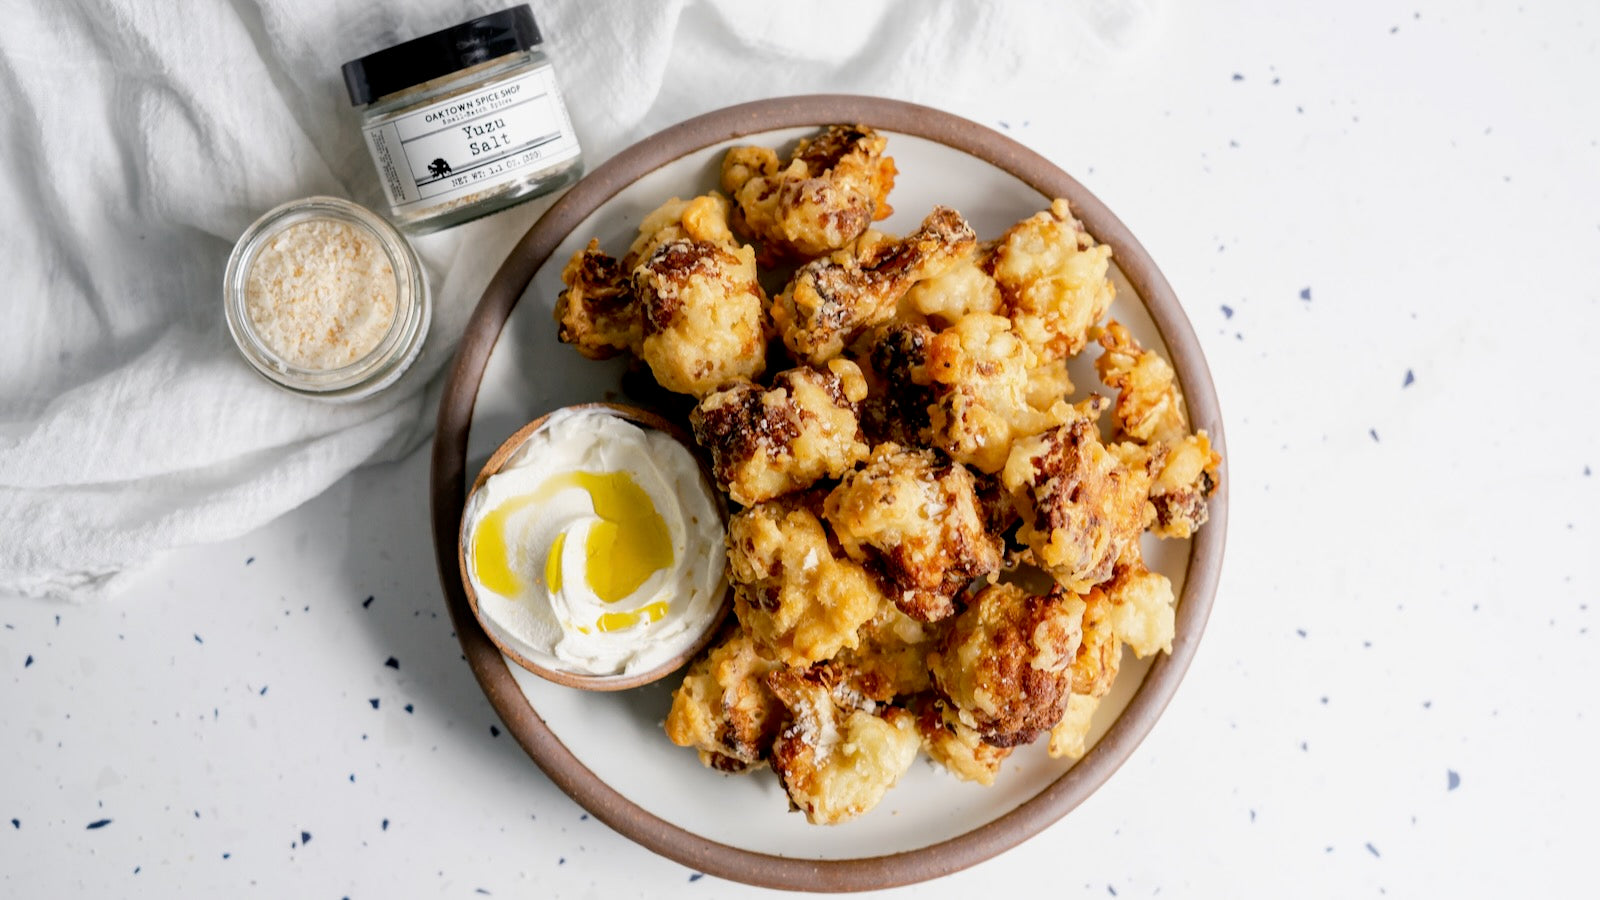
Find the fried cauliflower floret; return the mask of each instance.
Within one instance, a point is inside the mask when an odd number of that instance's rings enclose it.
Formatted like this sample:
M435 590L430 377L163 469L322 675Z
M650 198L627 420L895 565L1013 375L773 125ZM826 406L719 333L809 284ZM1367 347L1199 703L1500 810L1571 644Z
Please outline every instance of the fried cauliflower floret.
M1150 571L1138 557L1118 564L1111 580L1102 587L1109 604L1103 611L1104 619L1110 630L1141 659L1159 652L1170 653L1175 633L1175 600L1171 582L1166 576Z
M605 359L625 351L636 351L642 339L642 315L631 289L631 284L625 270L618 261L601 251L597 240L591 240L585 249L576 253L562 270L561 277L565 287L558 298L554 313L558 326L558 338L591 359Z
M971 252L977 241L970 225L954 210L941 206L934 209L915 232L900 240L862 240L852 247L812 261L799 269L773 304L772 318L786 346L800 360L817 365L840 355L845 345L875 325L893 316L900 297L917 281L941 274Z
M1012 747L999 747L984 741L978 731L962 722L958 713L944 699L933 696L919 697L912 709L917 717L917 725L924 749L930 757L960 779L988 786L993 784L1002 764L1012 751Z
M909 314L921 315L936 327L943 328L954 324L966 315L974 313L997 314L1002 312L1003 301L997 284L985 269L986 254L976 251L942 274L920 281L909 289L898 304L902 319Z
M714 192L685 200L673 197L643 218L636 237L622 261L624 269L631 272L640 263L648 259L665 243L682 240L713 244L735 249L740 246L729 227L730 205L728 199Z
M1005 313L1014 321L1018 335L1046 362L1075 354L1085 346L1090 331L1109 308L1115 293L1108 276L1111 247L1097 244L1072 215L1067 201L1057 198L1048 209L1018 223L1000 237L991 259L991 272L1004 300Z
M1014 444L1000 477L1022 514L1023 521L1017 536L1029 548L1035 562L1052 573L1068 590L1085 591L1110 577L1115 562L1139 540L1148 514L1147 497L1152 479L1148 466L1137 463L1148 457L1130 445L1116 445L1110 449L1100 443L1092 417L1084 417Z
M665 724L666 735L676 745L696 748L703 765L726 772L743 772L763 764L782 722L783 709L766 685L765 677L779 665L761 656L751 638L743 630L733 629L722 642L701 655L691 666L679 688L674 693Z
M789 720L773 746L771 761L795 809L803 811L811 824L838 824L872 809L910 766L921 744L913 714L899 707L885 707L876 715L872 703L839 683L827 664L807 669L789 668L777 670L768 676L769 687L788 710Z
M764 292L758 283L753 251L747 247L733 248L720 244L680 239L661 244L632 273L633 290L642 310L642 335L639 352L662 387L674 392L702 396L734 378L755 378L764 370L767 333Z
M885 218L893 211L886 201L896 174L892 158L882 155L888 140L869 127L834 125L817 136L802 140L784 165L769 148L746 146L732 148L723 159L720 187L738 203L734 221L739 229L762 243L766 257L815 257L840 249L859 237L873 221Z
M885 604L878 614L859 631L859 647L840 651L830 662L847 685L869 699L882 702L927 691L932 687L927 665L927 656L942 633L940 626L910 617L893 605Z
M1178 389L1174 370L1160 355L1142 347L1121 322L1113 320L1106 324L1097 341L1105 351L1094 362L1102 381L1119 392L1112 412L1119 431L1134 440L1144 443L1178 441L1189 431L1183 398Z
M953 597L975 577L999 570L1001 563L1001 538L986 531L986 516L980 507L972 474L963 466L942 458L933 451L883 443L874 449L866 467L847 473L827 497L824 513L845 552L853 559L880 565L890 586L889 596L903 612L923 621L936 621L955 613Z
M1031 594L1015 584L1001 583L985 587L954 621L929 663L937 689L955 708L960 722L976 730L985 742L1004 748L1028 742L1057 724L1066 709L1072 681L1071 667L1080 646L1085 605L1081 598L1056 586L1044 595Z
M747 381L736 381L705 396L689 416L696 440L711 452L716 483L738 503L749 506L813 484L821 478L837 478L869 455L857 414L857 403L866 396L866 384L858 367L846 359L831 360L826 371L803 367L776 374L771 388L765 390Z
M1038 364L1038 356L1013 332L1011 320L996 315L970 314L929 340L925 371L933 384L935 400L930 409L930 436L934 444L957 460L987 473L998 472L1005 463L1011 444L1019 437L1036 434L1067 420L1071 415L1062 395L1055 395L1043 409L1029 403L1032 391L1030 373ZM1050 373L1055 379L1065 378L1065 369Z
M1074 695L1084 695L1100 698L1109 692L1120 668L1122 644L1116 628L1116 602L1104 591L1094 588L1081 596L1085 604L1081 642L1071 668L1071 690Z
M1077 760L1087 752L1087 739L1093 720L1094 714L1103 698L1074 694L1069 699L1066 712L1060 722L1050 731L1048 753L1053 758L1068 757Z
M749 507L730 518L728 534L729 577L735 588L735 613L765 655L795 667L831 658L841 650L859 646L858 630L888 604L877 579L863 565L835 552L816 510L822 498L801 492Z
M1098 340L1105 350L1095 363L1102 381L1119 391L1113 413L1120 434L1149 446L1158 470L1149 495L1155 515L1152 531L1161 537L1188 538L1208 519L1207 500L1217 487L1221 457L1212 448L1205 430L1190 434L1184 401L1171 366L1158 354L1142 347L1123 325L1113 320L1106 325Z

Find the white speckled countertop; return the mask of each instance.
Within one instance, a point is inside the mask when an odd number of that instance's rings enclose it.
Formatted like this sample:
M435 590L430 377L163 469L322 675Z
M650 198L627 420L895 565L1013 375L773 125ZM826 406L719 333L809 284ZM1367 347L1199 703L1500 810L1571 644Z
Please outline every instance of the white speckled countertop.
M1600 545L1600 354L1600 9L1568 4L1175 4L1139 64L1064 92L1062 109L997 119L992 109L951 109L1004 130L1076 174L1132 227L1178 291L1207 351L1226 417L1232 476L1229 549L1214 614L1189 677L1154 732L1105 787L1054 827L988 864L894 896L1231 896L1575 896L1588 888L1600 728L1595 631ZM289 516L240 540L176 552L103 606L0 601L0 896L737 897L774 894L691 872L621 839L562 795L505 735L462 660L441 600L428 531L426 450L399 464L364 469Z

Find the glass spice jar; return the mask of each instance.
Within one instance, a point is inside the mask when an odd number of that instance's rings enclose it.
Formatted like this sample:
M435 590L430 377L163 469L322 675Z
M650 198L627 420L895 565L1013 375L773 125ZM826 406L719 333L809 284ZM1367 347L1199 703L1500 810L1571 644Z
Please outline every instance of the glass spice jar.
M581 151L531 9L522 4L411 40L344 64L343 75L352 104L360 107L364 137L389 201L392 219L409 233L424 234L483 216L574 183L583 172Z

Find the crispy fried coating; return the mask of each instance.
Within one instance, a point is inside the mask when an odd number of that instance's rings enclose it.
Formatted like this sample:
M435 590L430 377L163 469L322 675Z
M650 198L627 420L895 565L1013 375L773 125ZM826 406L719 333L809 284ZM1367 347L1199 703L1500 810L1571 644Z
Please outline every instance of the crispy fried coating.
M1053 758L1068 757L1077 760L1087 752L1087 737L1093 721L1094 714L1103 698L1074 694L1069 699L1066 711L1061 721L1049 732L1048 754Z
M1102 446L1092 418L1083 417L1036 436L1015 442L1000 477L1024 517L1017 537L1028 546L1035 562L1051 572L1068 590L1085 591L1110 577L1115 562L1138 541L1149 513L1147 497L1151 482L1150 468L1137 462L1149 458L1132 445Z
M675 392L702 396L734 378L753 378L764 372L767 335L766 298L757 278L753 251L747 247L732 248L723 244L677 239L659 245L632 273L633 290L642 311L642 338L638 352L663 388Z
M889 596L904 613L923 621L936 621L955 613L954 597L975 577L997 571L1001 566L1001 539L986 530L986 516L980 506L973 476L966 468L926 449L908 449L892 443L877 446L864 468L847 473L827 497L824 513L845 552L853 559L880 565L889 584Z
M801 140L786 163L780 164L777 153L765 147L744 146L732 148L723 158L720 187L738 203L733 222L740 231L763 244L763 260L785 257L813 258L844 247L861 235L873 221L885 218L893 211L886 201L896 173L892 158L883 155L888 140L869 127L834 125L814 137Z
M972 313L1003 314L1003 301L997 284L985 267L988 263L987 253L981 248L975 248L974 252L943 273L918 282L909 289L900 301L898 311L902 319L912 315L922 316L937 328L946 328Z
M1110 581L1103 586L1103 594L1110 604L1104 610L1104 619L1110 630L1141 659L1159 652L1170 653L1175 633L1175 599L1171 582L1166 576L1150 571L1139 557L1135 557L1118 564Z
M1097 586L1081 596L1085 604L1081 643L1071 667L1071 690L1074 695L1085 695L1098 698L1109 692L1120 668L1122 644L1116 629L1116 601Z
M624 351L636 352L642 339L642 315L631 289L631 283L626 271L617 260L601 251L597 240L591 239L586 248L576 253L562 270L561 277L565 287L558 298L554 313L560 341L572 345L584 356L593 359L605 359Z
M768 686L788 710L789 720L773 746L771 762L793 804L813 824L838 824L873 808L911 765L921 744L913 714L892 705L874 713L875 704L840 683L828 664L805 669L783 668L768 675Z
M991 272L1004 300L1005 312L1015 322L1017 333L1045 362L1075 354L1085 346L1090 331L1108 309L1114 296L1114 287L1108 278L1111 247L1097 244L1073 215L1066 200L1056 199L1048 209L1016 224L999 238L991 259Z
M822 497L814 492L801 492L752 506L730 518L728 536L729 577L735 588L735 612L764 654L792 667L832 658L840 650L859 646L858 630L888 604L877 578L859 563L834 550L818 512Z
M1070 694L1073 664L1081 642L1085 604L1081 598L1055 585L1047 595L1031 594L1016 584L1000 583L985 587L955 620L928 662L938 691L956 708L960 721L977 731L984 741L1002 748L1027 743L1061 720Z
M1066 376L1064 367L1046 372L1051 384L1042 396L1036 392L1031 373L1039 364L1037 355L1013 331L1012 321L1000 316L976 313L966 316L928 341L925 369L934 386L934 403L930 408L930 441L959 461L991 474L1003 467L1014 440L1041 432L1072 417L1063 394L1049 394ZM1042 408L1031 404L1030 399L1049 400Z
M704 396L689 417L696 440L712 453L714 478L735 502L748 506L812 485L821 478L838 478L869 454L858 417L857 403L866 397L867 386L859 368L847 359L829 361L826 372L804 366L777 374L768 390L741 379Z
M703 765L726 772L743 772L762 765L783 721L784 710L766 684L766 676L779 665L761 656L747 632L733 628L718 645L707 650L692 664L679 688L673 694L672 705L664 723L668 738L677 745L696 748Z
M1118 391L1114 414L1119 433L1149 446L1157 473L1149 494L1155 515L1151 530L1161 537L1188 538L1208 519L1207 500L1218 484L1221 456L1213 450L1204 429L1190 435L1185 405L1172 368L1159 354L1142 347L1121 323L1109 321L1098 339L1105 352L1095 361L1101 380Z
M987 786L993 784L1003 762L1012 752L1012 747L999 747L985 741L977 730L962 722L958 712L944 699L930 694L918 698L911 708L917 719L917 727L926 753L958 778Z
M673 197L642 219L637 236L622 260L623 270L631 272L642 262L648 259L665 243L681 240L715 244L736 250L740 245L729 228L730 203L726 198L713 192L684 200Z
M874 701L884 702L930 690L932 684L927 665L927 656L943 632L940 625L923 622L907 615L891 604L885 604L878 614L859 631L859 647L840 651L830 663L850 687Z
M1211 446L1208 434L1201 430L1161 449L1165 451L1159 458L1159 467L1148 497L1154 509L1154 521L1150 530L1162 538L1188 538L1209 519L1207 500L1217 487L1221 457Z
M863 428L873 443L893 442L903 445L926 445L931 443L930 409L936 396L926 369L928 345L936 334L931 328L919 322L892 321L876 329L870 339L869 369L874 375L875 385L861 406Z
M847 344L869 328L892 317L901 296L917 281L939 275L971 253L977 241L971 227L955 210L941 206L934 209L915 232L900 240L883 240L866 235L853 246L801 266L773 304L772 317L786 347L798 360L818 364L838 356Z

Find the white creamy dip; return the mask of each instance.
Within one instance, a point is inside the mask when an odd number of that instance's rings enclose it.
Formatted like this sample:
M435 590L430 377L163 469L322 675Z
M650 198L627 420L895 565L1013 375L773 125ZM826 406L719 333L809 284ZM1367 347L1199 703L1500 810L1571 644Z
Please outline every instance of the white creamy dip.
M713 496L691 451L666 433L639 427L601 408L557 411L471 497L464 514L463 551L481 615L507 645L532 662L553 669L594 675L629 674L656 667L688 647L710 627L726 591L724 528Z

